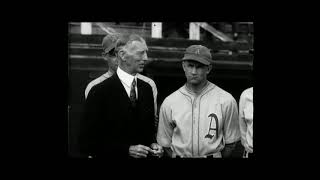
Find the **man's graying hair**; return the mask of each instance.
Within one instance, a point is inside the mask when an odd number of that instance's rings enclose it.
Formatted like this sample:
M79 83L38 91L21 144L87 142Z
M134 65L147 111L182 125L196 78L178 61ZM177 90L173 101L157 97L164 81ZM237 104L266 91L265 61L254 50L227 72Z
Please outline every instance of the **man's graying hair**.
M136 34L125 34L120 36L116 43L115 51L118 52L120 49L128 44L129 44L133 41L137 41L146 43L145 42L145 40L140 36Z

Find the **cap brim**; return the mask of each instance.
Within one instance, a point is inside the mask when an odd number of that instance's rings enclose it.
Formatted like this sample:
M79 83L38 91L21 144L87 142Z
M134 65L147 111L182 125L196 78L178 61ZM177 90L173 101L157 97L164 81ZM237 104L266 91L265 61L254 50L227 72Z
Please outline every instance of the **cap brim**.
M110 50L114 49L116 45L114 44L115 45L110 45L109 47L104 49L105 54L106 53L109 53Z
M205 59L198 56L193 55L191 54L187 54L189 55L185 55L182 60L192 60L196 61L205 65L210 65L210 62Z

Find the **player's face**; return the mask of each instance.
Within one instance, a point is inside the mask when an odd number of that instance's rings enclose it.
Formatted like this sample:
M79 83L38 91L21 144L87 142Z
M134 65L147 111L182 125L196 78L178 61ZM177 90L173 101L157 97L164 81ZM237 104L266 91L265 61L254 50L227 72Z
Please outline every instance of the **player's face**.
M185 73L185 75L187 79L187 83L189 83L193 85L197 85L202 83L206 81L207 80L207 76L209 73L211 69L211 66L208 66L195 61L189 60L185 61L183 61L183 69Z
M105 57L105 59L106 59L108 63L108 67L114 72L115 72L118 66L118 61L114 51L114 49L110 51Z
M143 70L145 64L148 59L147 55L147 51L148 49L146 44L143 40L143 42L138 41L134 41L130 43L124 48L125 54L124 59L125 57L127 68L128 66L129 73L141 73Z

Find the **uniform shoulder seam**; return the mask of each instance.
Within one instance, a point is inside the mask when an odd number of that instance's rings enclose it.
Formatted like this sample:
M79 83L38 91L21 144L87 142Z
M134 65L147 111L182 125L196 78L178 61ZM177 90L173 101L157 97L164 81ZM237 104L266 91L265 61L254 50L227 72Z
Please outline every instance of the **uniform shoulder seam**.
M150 78L141 74L138 74L137 79L138 77L141 81L142 80L146 82L151 82L149 81L153 82L154 81Z

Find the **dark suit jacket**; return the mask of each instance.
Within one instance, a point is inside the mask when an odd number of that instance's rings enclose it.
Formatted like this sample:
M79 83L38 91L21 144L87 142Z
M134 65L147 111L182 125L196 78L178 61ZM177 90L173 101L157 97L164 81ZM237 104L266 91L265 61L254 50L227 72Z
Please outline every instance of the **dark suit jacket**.
M92 88L87 98L85 108L85 114L79 141L80 143L80 149L82 153L98 157L115 158L128 158L129 146L141 144L150 147L151 143L155 142L154 121L155 119L154 114L153 95L151 86L147 83L137 78L138 98L137 104L135 108L132 106L129 98L116 72L113 76Z

